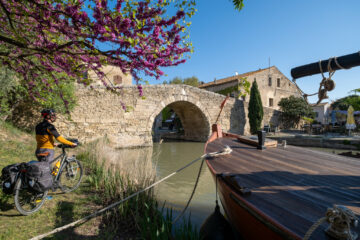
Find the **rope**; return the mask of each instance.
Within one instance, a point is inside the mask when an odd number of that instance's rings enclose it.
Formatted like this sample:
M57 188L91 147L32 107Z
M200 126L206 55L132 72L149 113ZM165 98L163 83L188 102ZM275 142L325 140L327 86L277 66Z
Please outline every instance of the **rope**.
M304 93L294 80L293 81L297 87L301 92L306 102L308 102L308 101L307 97L311 96L318 95L318 100L316 104L318 104L324 99L328 98L327 93L328 91L332 91L335 87L335 82L331 79L335 72L336 71L331 68L331 61L333 60L338 67L342 69L346 69L339 64L336 57L332 57L334 58L329 58L327 66L329 74L329 76L325 78L324 73L322 67L321 60L319 60L319 69L322 76L322 80L320 83L318 92L316 92L312 94L308 94ZM359 50L359 54L360 56L360 52Z
M172 173L156 182L145 188L123 199L108 206L89 215L83 218L71 223L55 229L47 233L31 238L30 240L37 240L42 239L48 236L79 224L86 222L86 221L103 213L110 209L115 207L132 198L150 189L169 178L183 170L198 161L207 157L211 157L230 154L233 150L228 146L226 146L222 151L205 154L189 163L188 164ZM191 200L192 196L191 196L186 207L188 206ZM186 209L181 213L185 212ZM193 193L196 190L194 189Z
M202 161L199 169L197 178L191 195L185 207L182 211L176 218L172 223L176 223L185 212L189 205L191 201L197 187L198 182L200 177L201 171L204 161L205 158L202 158ZM218 152L214 155L210 155L214 153L210 153L209 156L213 156L226 155L231 153L232 151L232 149L228 146L226 146L223 151L219 152ZM217 185L217 179L216 181L216 187Z
M322 217L324 218L321 218L316 222L312 225L306 233L303 239L304 240L308 240L310 236L311 236L315 229L319 228L317 227L319 226L324 222L326 221L326 217Z
M341 69L348 69L350 68L346 68L340 65L337 60L337 57L334 57L334 60L337 66Z
M354 213L349 209L343 206L335 204L333 208L328 208L326 212L326 216L321 218L311 226L304 236L303 240L308 240L316 228L317 228L325 221L329 222L331 225L326 231L332 235L336 239L348 239L353 240L354 235L351 231L350 223L357 227L358 220ZM346 226L343 226L345 222ZM340 236L337 234L341 234Z
M334 59L335 62L336 60L335 56L334 58L329 58L327 68L328 68L329 76L326 78L324 75L322 67L321 60L319 62L319 66L320 72L322 76L323 77L319 87L318 94L318 100L317 104L318 104L324 99L328 98L327 93L328 91L332 91L335 87L335 83L331 78L334 74L335 72L336 71L331 68L331 61Z

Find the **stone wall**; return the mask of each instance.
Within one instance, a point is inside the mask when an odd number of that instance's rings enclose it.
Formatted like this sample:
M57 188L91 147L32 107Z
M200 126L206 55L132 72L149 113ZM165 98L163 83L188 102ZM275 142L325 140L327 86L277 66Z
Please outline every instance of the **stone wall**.
M113 84L119 86L128 86L132 85L132 75L129 73L123 73L119 67L108 65L101 67L101 69L106 77L106 81L109 85L109 81ZM88 77L93 80L92 86L103 86L103 84L99 79L95 72L91 71L88 72Z
M116 94L99 87L92 90L79 86L77 91L78 105L72 112L69 119L60 115L56 125L60 133L67 137L75 137L84 142L91 141L106 136L110 139L114 147L120 148L125 147L148 146L152 145L152 133L154 121L157 115L161 113L162 109L166 106L172 107L180 118L184 128L186 140L199 141L206 141L210 133L212 124L215 123L219 114L220 106L225 97L222 95L185 85L152 85L143 87L144 99L140 97L136 86L124 87L122 91ZM246 135L249 134L249 126L247 118L247 103L233 99L229 99L218 119L218 123L221 125L223 130ZM273 114L274 110L265 108L264 122L277 121L277 114ZM122 105L128 106L127 111L123 110Z
M300 92L296 85L292 82L282 73L274 66L266 69L261 69L257 71L251 72L247 74L246 73L241 75L229 77L225 79L222 79L214 81L210 84L203 84L206 86L202 88L209 91L218 92L222 90L230 87L237 86L238 82L235 80L244 77L252 84L256 78L263 106L279 110L278 102L283 98L286 98L293 95L297 97L301 96ZM269 98L273 99L273 104L274 105L270 106ZM272 81L271 87L269 85L269 77L271 77ZM250 98L249 94L244 100L248 102ZM279 88L277 84L277 79L281 80Z

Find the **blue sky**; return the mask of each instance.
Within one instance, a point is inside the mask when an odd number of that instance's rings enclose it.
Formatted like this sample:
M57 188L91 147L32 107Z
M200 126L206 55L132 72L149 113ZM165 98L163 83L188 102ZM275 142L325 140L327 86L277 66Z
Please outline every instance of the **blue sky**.
M230 0L197 0L197 13L191 20L190 37L194 47L194 52L191 57L186 63L175 67L166 68L162 69L167 75L158 80L150 80L150 84L158 84L178 76L184 78L194 76L198 77L200 81L208 82L213 80L235 75L235 72L242 73L268 67L270 58L270 64L276 66L291 80L290 72L292 68L302 65L327 59L334 56L341 56L360 51L360 33L359 29L360 17L360 0L346 0L342 1L334 0L245 0L245 6L241 12L235 10ZM328 94L331 100L346 96L350 90L360 87L360 67L347 70L338 70L333 77L336 83L336 88ZM301 78L297 80L298 85L307 93L317 92L321 78L321 74L309 77ZM310 98L310 102L316 102L316 98Z

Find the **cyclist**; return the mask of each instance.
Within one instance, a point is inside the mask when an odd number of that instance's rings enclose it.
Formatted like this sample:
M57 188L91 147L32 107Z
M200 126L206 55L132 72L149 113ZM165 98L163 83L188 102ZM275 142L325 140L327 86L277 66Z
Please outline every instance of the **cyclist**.
M64 144L69 145L76 148L77 144L67 140L59 134L55 127L52 123L56 122L56 112L52 109L44 109L40 112L44 120L38 124L35 129L36 133L37 148L35 154L39 161L44 161L52 163L54 156L54 148L55 146L54 139ZM59 161L56 165L60 165ZM55 166L58 167L60 166Z

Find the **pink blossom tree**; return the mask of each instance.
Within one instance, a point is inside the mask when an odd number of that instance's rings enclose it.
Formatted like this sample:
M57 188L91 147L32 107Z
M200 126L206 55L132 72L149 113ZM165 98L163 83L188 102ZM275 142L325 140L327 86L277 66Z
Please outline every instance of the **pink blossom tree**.
M164 74L160 68L177 65L185 61L186 54L191 51L191 44L187 39L186 28L189 24L186 20L195 13L195 0L186 1L162 0L153 1L147 0L116 0L112 1L102 0L20 0L0 0L0 63L21 75L31 97L36 99L41 97L40 91L53 91L64 80L64 74L84 84L90 84L83 76L84 72L93 71L97 74L105 86L110 89L115 89L106 79L100 68L104 65L113 65L118 67L125 73L129 73L138 81L140 73L157 78ZM170 17L167 12L169 9L174 13ZM139 90L142 96L142 89L140 85Z

